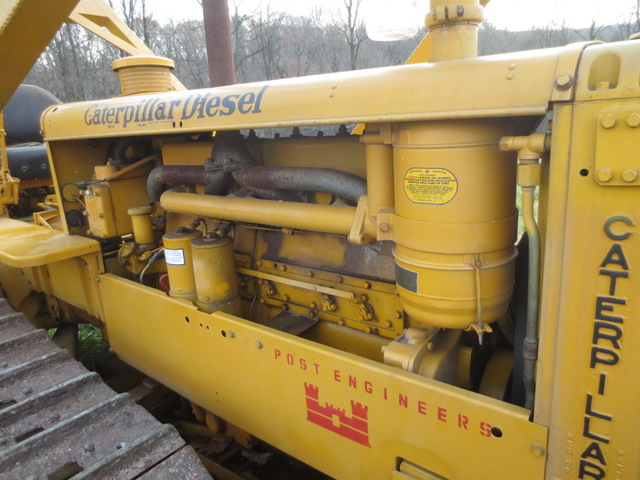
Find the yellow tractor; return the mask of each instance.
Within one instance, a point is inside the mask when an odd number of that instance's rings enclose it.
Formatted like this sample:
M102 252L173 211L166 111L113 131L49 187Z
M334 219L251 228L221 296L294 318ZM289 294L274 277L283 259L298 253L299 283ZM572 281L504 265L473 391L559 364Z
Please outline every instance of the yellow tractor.
M458 4L432 0L426 20L427 35L408 65L187 91L171 77L172 61L142 52L113 62L123 89L118 98L49 106L40 122L55 194L34 222L0 218L0 283L9 302L36 320L45 317L58 324L88 322L99 327L120 359L187 399L197 419L215 433L226 435L247 448L266 443L334 478L410 480L554 479L631 480L640 478L640 374L640 326L635 324L638 287L631 272L640 261L637 226L640 216L640 150L640 43L633 39L613 44L588 42L552 49L477 58L477 32L487 1L466 0ZM16 183L4 163L3 203L15 201ZM28 451L16 440L0 460L0 474L18 475L2 458ZM86 472L93 468L85 456L54 460ZM337 125L337 135L301 135L302 126L320 130ZM14 410L28 400L0 398ZM50 424L23 443L36 445ZM269 134L275 128L291 128L290 137ZM518 236L519 218L527 234Z

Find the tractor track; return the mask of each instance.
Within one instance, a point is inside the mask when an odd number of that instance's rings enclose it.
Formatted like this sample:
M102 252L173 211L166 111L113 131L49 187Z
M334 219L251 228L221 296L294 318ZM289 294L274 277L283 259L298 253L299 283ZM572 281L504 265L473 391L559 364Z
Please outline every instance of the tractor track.
M13 479L94 479L98 478L121 479L212 479L192 448L185 443L173 426L162 424L143 408L137 405L130 395L116 393L104 383L98 374L90 372L47 337L46 331L36 329L23 314L14 311L6 299L0 299L0 478Z

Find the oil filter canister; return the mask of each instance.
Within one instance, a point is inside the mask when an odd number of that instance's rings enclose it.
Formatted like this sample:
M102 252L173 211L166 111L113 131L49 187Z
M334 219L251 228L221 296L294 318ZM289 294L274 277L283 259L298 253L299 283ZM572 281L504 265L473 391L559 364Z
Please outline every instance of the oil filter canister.
M238 282L234 258L233 241L229 236L219 236L211 234L194 240L191 245L197 297L196 305L202 310L209 313L220 311L235 315L241 315L241 303L238 293Z
M170 292L171 297L184 298L194 303L196 299L196 288L194 276L191 247L191 242L203 234L198 230L192 229L185 227L180 227L176 231L168 233L163 236L164 252L170 286Z

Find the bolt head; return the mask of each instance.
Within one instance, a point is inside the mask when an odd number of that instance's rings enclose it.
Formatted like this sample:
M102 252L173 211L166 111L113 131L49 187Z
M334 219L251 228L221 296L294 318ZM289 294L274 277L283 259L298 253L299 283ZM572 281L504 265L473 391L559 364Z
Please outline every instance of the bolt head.
M264 347L263 342L259 340L257 340L255 344L256 346L256 348L261 349Z
M609 129L614 128L617 122L617 118L615 115L611 114L607 114L602 117L600 122L602 127L606 129Z
M611 181L613 177L613 173L611 169L607 168L601 168L597 173L596 175L598 180L602 182L607 182Z
M382 232L388 232L390 229L389 224L385 223L383 223L379 226L379 230Z
M536 444L532 446L531 451L534 456L539 457L543 456L545 454L545 450L544 449L541 445Z
M622 176L623 180L628 183L632 183L636 181L638 178L638 170L634 168L630 168L623 171Z
M629 115L626 120L627 125L632 128L636 128L640 126L640 113L638 113L634 112Z
M573 82L573 81L572 77L568 74L560 74L556 79L555 86L556 84L556 89L560 90L562 91L567 90L572 86Z

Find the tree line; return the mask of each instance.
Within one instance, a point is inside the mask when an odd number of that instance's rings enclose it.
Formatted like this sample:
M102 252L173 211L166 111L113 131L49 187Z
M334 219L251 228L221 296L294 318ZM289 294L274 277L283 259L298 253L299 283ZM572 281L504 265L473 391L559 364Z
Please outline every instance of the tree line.
M424 35L423 31L411 39L397 42L375 42L368 39L364 27L361 0L344 0L339 10L330 13L318 8L307 16L298 16L271 8L268 3L259 10L251 13L242 12L237 2L230 10L237 82L241 83L401 64L406 60ZM65 102L111 97L119 94L119 84L110 63L124 54L77 25L65 23L27 77L26 82L41 86ZM177 64L174 73L186 87L192 89L209 87L209 78L202 20L170 21L161 24L154 17L146 0L111 0L112 7L118 12L133 31L158 55L170 58ZM623 40L640 30L640 0L633 0L632 9L626 20L616 25L600 25L595 18L586 28L571 28L564 22L517 32L500 29L486 21L479 29L479 55L485 55L559 46L578 41L594 40L611 41Z

